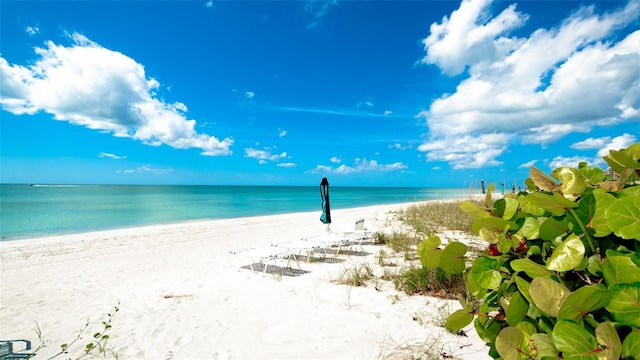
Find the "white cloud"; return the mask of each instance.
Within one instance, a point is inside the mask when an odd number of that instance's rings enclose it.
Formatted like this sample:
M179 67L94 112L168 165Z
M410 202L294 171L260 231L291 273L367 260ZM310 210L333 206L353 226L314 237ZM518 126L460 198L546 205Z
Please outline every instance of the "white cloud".
M518 166L518 168L530 168L530 167L535 165L535 163L539 160L531 160L531 161L524 163Z
M429 136L422 149L428 152L432 141L440 144L439 149L455 146L462 139L474 138L480 140L487 134L502 134L507 141L497 146L489 143L492 153L486 152L480 162L486 165L501 164L496 159L507 149L509 141L546 145L557 141L568 134L578 132L586 133L599 126L607 126L640 119L640 29L621 37L617 31L640 19L640 0L630 0L624 7L601 15L594 13L594 7L583 7L574 12L554 28L534 30L526 39L508 35L511 31L523 25L528 19L528 15L517 12L513 4L494 17L490 13L491 0L464 0L458 9L439 23L432 24L429 36L423 40L426 54L421 63L437 65L445 74L456 75L466 73L466 78L459 83L454 93L444 95L434 101L428 110L420 113L427 121ZM453 161L456 168L477 167L478 162L463 160L445 151L453 160L448 160L441 154L429 154L427 158Z
M320 21L332 6L336 6L339 2L336 0L308 0L305 4L304 8L306 12L312 14L314 19L311 23L307 24L307 29L311 29L316 27Z
M245 93L245 97L249 99L250 99L254 98L255 94L254 92L248 91L246 92Z
M287 135L287 131L285 130L280 129L279 132L279 138L281 138Z
M494 159L505 150L512 135L501 133L495 133L493 134L484 134L477 136L466 135L458 137L448 138L430 141L424 143L418 147L419 151L427 152L426 161L445 161L450 163L454 169L475 168L480 168L484 166L496 166L503 163Z
M146 165L145 165L135 169L118 170L117 173L123 173L127 174L138 173L138 174L147 173L158 175L166 175L172 173L173 173L174 169L159 169Z
M596 156L598 161L595 163L605 163L602 159L603 156L608 155L610 150L617 150L628 147L636 142L636 136L629 134L624 134L614 138L609 141L601 147L598 151Z
M286 163L280 163L276 164L276 166L281 167L287 168L291 168L297 166L295 165L297 164L288 162Z
M364 159L355 159L353 166L350 166L343 164L334 169L331 166L319 165L311 172L318 173L328 174L347 175L352 173L373 172L387 172L407 169L409 167L401 162L397 162L389 164L380 164L375 160L370 160Z
M582 156L574 156L570 157L556 156L549 164L550 169L555 169L559 167L570 167L577 168L580 162L585 162L589 163L593 165L592 159L588 157Z
M26 33L32 36L38 34L40 30L39 29L37 26L27 26L25 29Z
M103 152L102 151L99 155L99 157L106 157L111 158L117 160L122 159L126 159L126 156L121 156L109 153Z
M205 3L205 7L210 8L214 7L213 6L213 1L209 1Z
M331 160L330 161L333 163L341 163L342 161L343 160L337 157L333 157L329 159Z
M245 148L245 157L256 159L258 160L260 164L264 164L268 161L275 162L288 157L288 155L285 151L279 154L272 154L273 149L265 146L264 150L260 150L252 148Z
M390 116L392 113L393 112L389 110L385 110L383 114L385 116Z
M67 47L48 41L44 48L35 48L40 58L30 66L12 65L0 56L0 104L4 110L16 114L33 114L42 111L52 114L55 120L65 121L99 131L110 132L115 136L132 138L154 146L165 144L177 149L195 148L202 150L201 154L210 156L229 155L233 139L227 138L220 140L215 137L195 131L196 121L185 118L186 107L182 102L166 103L154 94L160 84L155 80L146 76L143 66L124 54L104 48L82 35L75 33L70 36L74 43Z
M580 150L595 149L601 148L605 146L609 142L611 138L609 137L602 137L600 138L589 138L579 142L575 143L570 146L571 148Z

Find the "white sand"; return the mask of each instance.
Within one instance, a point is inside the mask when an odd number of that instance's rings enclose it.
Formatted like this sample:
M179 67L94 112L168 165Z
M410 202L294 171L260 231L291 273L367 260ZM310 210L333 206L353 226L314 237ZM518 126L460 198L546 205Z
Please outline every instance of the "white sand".
M319 211L282 215L161 225L0 243L0 339L29 339L36 347L39 342L34 330L37 323L48 346L39 350L36 359L46 359L60 350L60 344L71 342L90 319L89 328L64 359L82 350L116 305L120 310L113 318L108 345L123 359L376 359L380 358L405 359L417 354L421 350L401 351L409 345L432 347L431 354L443 353L456 358L477 359L488 358L487 349L470 325L466 330L468 337L451 335L437 325L446 311L452 312L460 307L457 301L445 301L423 296L407 296L395 290L392 284L379 281L366 287L353 287L334 283L346 269L352 269L365 260L378 273L377 255L383 246L365 245L368 256L340 256L342 263L300 263L309 273L295 277L256 273L240 267L252 262L247 256L230 254L231 250L248 247L265 248L275 243L323 233L325 226L319 220ZM390 212L408 206L401 204L332 211L332 230L351 229L358 218L365 218L365 229L391 232Z

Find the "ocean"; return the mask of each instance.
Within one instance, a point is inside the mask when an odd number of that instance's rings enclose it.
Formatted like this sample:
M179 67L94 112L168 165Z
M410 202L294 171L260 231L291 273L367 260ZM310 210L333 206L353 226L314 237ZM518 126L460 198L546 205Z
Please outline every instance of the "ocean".
M156 224L198 220L232 218L309 211L317 211L322 214L319 187L249 186L109 185L50 185L0 184L0 235L3 240L12 240ZM435 188L353 187L330 187L330 204L332 210L374 205L440 199L461 198L470 194L471 189Z

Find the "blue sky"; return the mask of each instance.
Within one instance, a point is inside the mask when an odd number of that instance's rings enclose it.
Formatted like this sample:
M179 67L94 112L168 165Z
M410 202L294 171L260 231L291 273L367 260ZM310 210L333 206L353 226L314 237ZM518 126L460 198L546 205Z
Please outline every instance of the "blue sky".
M460 187L479 186L479 181L522 185L532 164L546 172L562 165L576 166L580 160L603 167L602 155L640 140L640 0L620 1L465 1L182 1L86 1L1 1L0 17L1 183L219 184L260 185L317 185L324 174L337 186L389 186Z

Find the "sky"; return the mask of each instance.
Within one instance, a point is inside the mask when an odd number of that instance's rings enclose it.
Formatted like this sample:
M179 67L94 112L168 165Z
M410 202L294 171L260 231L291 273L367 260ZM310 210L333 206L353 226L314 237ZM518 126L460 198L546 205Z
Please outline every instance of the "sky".
M480 181L523 185L532 165L547 173L560 166L577 166L581 160L606 169L602 155L640 141L640 1L500 1L480 0L448 1L0 1L0 183L110 184L318 185L324 175L333 186L479 187Z

